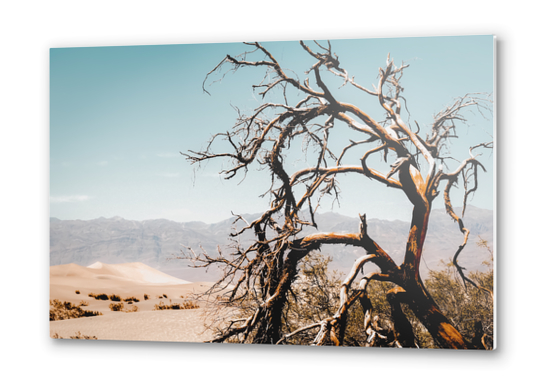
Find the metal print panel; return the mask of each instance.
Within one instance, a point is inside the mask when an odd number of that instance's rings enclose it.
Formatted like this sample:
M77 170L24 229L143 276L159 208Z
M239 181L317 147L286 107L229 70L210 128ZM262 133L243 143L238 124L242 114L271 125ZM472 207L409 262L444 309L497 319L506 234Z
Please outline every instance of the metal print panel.
M494 36L442 37L74 48L50 49L50 333L52 338L370 347L473 349L494 350L494 112Z

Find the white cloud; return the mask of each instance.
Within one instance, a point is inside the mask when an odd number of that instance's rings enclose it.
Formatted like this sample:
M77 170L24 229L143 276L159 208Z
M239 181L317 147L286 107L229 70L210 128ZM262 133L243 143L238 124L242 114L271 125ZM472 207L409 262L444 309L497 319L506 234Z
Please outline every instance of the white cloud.
M89 200L92 197L85 195L72 195L70 196L50 196L50 203L64 203L77 202L81 202Z

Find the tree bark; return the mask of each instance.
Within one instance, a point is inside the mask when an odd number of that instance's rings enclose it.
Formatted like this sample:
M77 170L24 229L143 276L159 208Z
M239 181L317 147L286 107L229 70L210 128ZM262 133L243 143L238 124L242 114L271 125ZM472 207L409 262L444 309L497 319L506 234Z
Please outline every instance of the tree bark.
M425 201L423 205L414 206L410 231L403 265L401 266L402 272L402 282L399 284L404 288L406 301L416 316L426 328L438 345L443 348L460 349L468 349L470 346L463 337L440 310L437 305L428 293L424 286L419 273L419 269L422 252L427 232L431 208L429 202Z
M432 298L428 294L422 283L418 282L416 285L410 286L406 289L406 302L417 317L426 328L433 338L436 343L442 348L455 349L469 349L471 346L450 322L440 310Z
M410 322L404 313L401 307L401 297L405 295L405 290L399 287L397 287L390 290L387 294L387 299L390 305L391 311L391 315L394 325L394 335L396 340L400 345L401 347L414 348L416 347L415 335Z

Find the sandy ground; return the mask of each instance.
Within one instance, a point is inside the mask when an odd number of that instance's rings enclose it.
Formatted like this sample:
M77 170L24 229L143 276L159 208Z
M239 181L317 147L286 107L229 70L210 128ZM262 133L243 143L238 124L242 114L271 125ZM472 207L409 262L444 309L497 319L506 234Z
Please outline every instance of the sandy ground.
M83 335L94 336L100 340L119 340L152 341L195 342L202 342L211 338L212 333L206 330L200 317L201 310L196 309L192 310L170 310L127 313L117 312L113 315L64 320L50 322L50 330L51 336L57 334L64 339L75 335L79 332Z
M50 267L50 300L66 301L78 306L82 301L87 303L85 310L102 312L102 316L53 321L50 321L50 336L57 335L62 338L74 337L79 331L82 335L93 336L99 339L115 340L198 342L209 340L213 334L204 327L204 302L197 302L202 308L179 310L154 310L154 305L161 302L168 305L190 301L195 301L194 294L201 293L208 289L211 283L193 283L174 278L140 263L110 265L98 263L88 267L71 264ZM113 302L109 300L98 300L88 295L92 293L97 294L118 295L123 299L134 297L140 301L129 304L123 301L124 309L129 310L138 307L138 312L124 312L112 311L108 306ZM143 298L145 294L149 297L148 301Z

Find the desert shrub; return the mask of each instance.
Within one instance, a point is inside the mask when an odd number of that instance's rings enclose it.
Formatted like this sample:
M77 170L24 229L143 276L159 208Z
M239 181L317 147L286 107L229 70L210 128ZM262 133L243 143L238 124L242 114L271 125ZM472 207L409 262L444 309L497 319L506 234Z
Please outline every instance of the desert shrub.
M135 297L131 297L124 299L124 301L129 302L140 302L138 301L140 300Z
M430 271L430 277L426 282L426 287L443 312L454 325L460 333L468 338L473 338L480 332L479 336L483 335L488 349L492 349L493 339L493 297L486 291L474 287L470 285L465 285L450 262L442 271ZM493 290L493 268L485 272L472 272L467 276L470 280L492 292Z
M87 339L97 340L97 337L95 336L91 336L80 334L82 333L78 331L74 336L70 336L70 339L84 339L89 340ZM56 333L52 335L51 338L56 339L64 339L57 333Z
M429 278L425 280L425 286L444 314L467 339L475 341L476 335L483 340L488 349L492 349L493 335L493 298L489 292L493 290L493 269L486 272L472 272L467 276L474 282L488 291L464 284L454 267L449 263L444 265L444 269L430 272ZM304 326L321 321L323 317L332 317L340 303L339 290L345 276L328 270L331 258L316 254L300 262L298 276L288 296L288 303L283 322L283 334L287 334ZM393 341L393 323L387 293L394 284L374 280L369 286L367 293L370 298L373 314L378 315L381 332ZM344 338L344 345L351 346L367 345L368 341L363 326L365 313L359 299L348 311L348 322ZM403 312L412 326L417 346L421 348L436 348L433 338L407 305L402 305ZM288 339L287 343L298 344L310 344L314 339L319 329L315 328L298 334ZM248 306L241 309L240 318L247 314L252 308ZM380 346L391 346L385 340Z
M80 334L82 333L78 331L74 336L70 336L70 339L87 339L85 340L92 339L97 340L97 337L95 336L91 336Z
M310 258L303 259L299 264L298 278L294 284L288 298L288 304L283 325L283 333L287 334L308 324L317 323L326 317L333 317L340 303L340 288L345 276L335 271L329 271L328 266L332 259L317 253L313 253ZM360 301L356 301L348 311L348 322L345 332L343 342L345 346L393 346L393 322L389 303L387 297L387 292L395 286L388 282L382 282L373 280L368 287L367 294L371 301L372 311L378 318L379 333L388 338L374 343L370 343L364 328L365 311ZM408 306L404 305L402 309L413 329L416 345L421 348L436 348L433 339ZM286 343L297 344L311 344L320 329L315 329L300 333L288 339ZM425 282L431 287L434 279ZM332 345L331 340L327 340L325 344Z
M163 297L167 299L168 298L166 294L163 294Z
M318 322L324 318L333 316L339 301L339 290L341 283L341 277L338 273L328 271L328 266L332 259L317 253L313 253L310 258L305 258L299 263L298 278L292 286L292 289L288 296L288 304L283 325L283 333L288 334L306 325ZM291 338L286 342L294 344L310 344L318 332L318 328L307 332L302 332ZM252 311L254 303L260 300L251 293L252 299L243 310L240 317ZM359 315L353 311L349 311L349 320ZM345 337L345 345L350 345L350 337ZM365 340L365 334L361 331L360 336ZM218 301L224 298L218 297Z
M111 310L112 311L122 311L124 307L124 305L121 301L120 303L111 303L109 306L109 307Z
M95 298L97 300L109 300L109 296L107 294L103 293L99 294L89 293L89 295L87 296Z
M51 307L50 309L50 321L62 320L74 318L89 317L102 315L102 313L95 311L88 311L83 309L79 306L74 305L69 302L62 302L56 299L49 302Z
M84 306L88 306L90 304L86 301L84 301L82 300L79 304L80 307Z
M76 294L80 294L80 291L78 290L75 291Z
M168 306L161 301L160 300L159 304L155 304L154 309L155 310L165 310L170 309L172 308L168 308Z
M196 309L200 307L198 304L192 301L187 301L185 302L184 302L181 309Z
M135 312L139 311L139 308L137 306L129 307L131 308L126 308L124 307L124 303L120 302L116 303L111 303L109 306L109 308L113 311L125 312L126 313Z
M155 304L154 310L175 310L192 309L196 309L200 307L198 304L192 301L187 301L181 304L179 303L173 303L170 305L164 304L161 300L159 304Z
M117 295L113 294L109 296L109 298L111 301L120 302L122 299Z
M144 294L144 300L149 300L149 296L146 294Z

